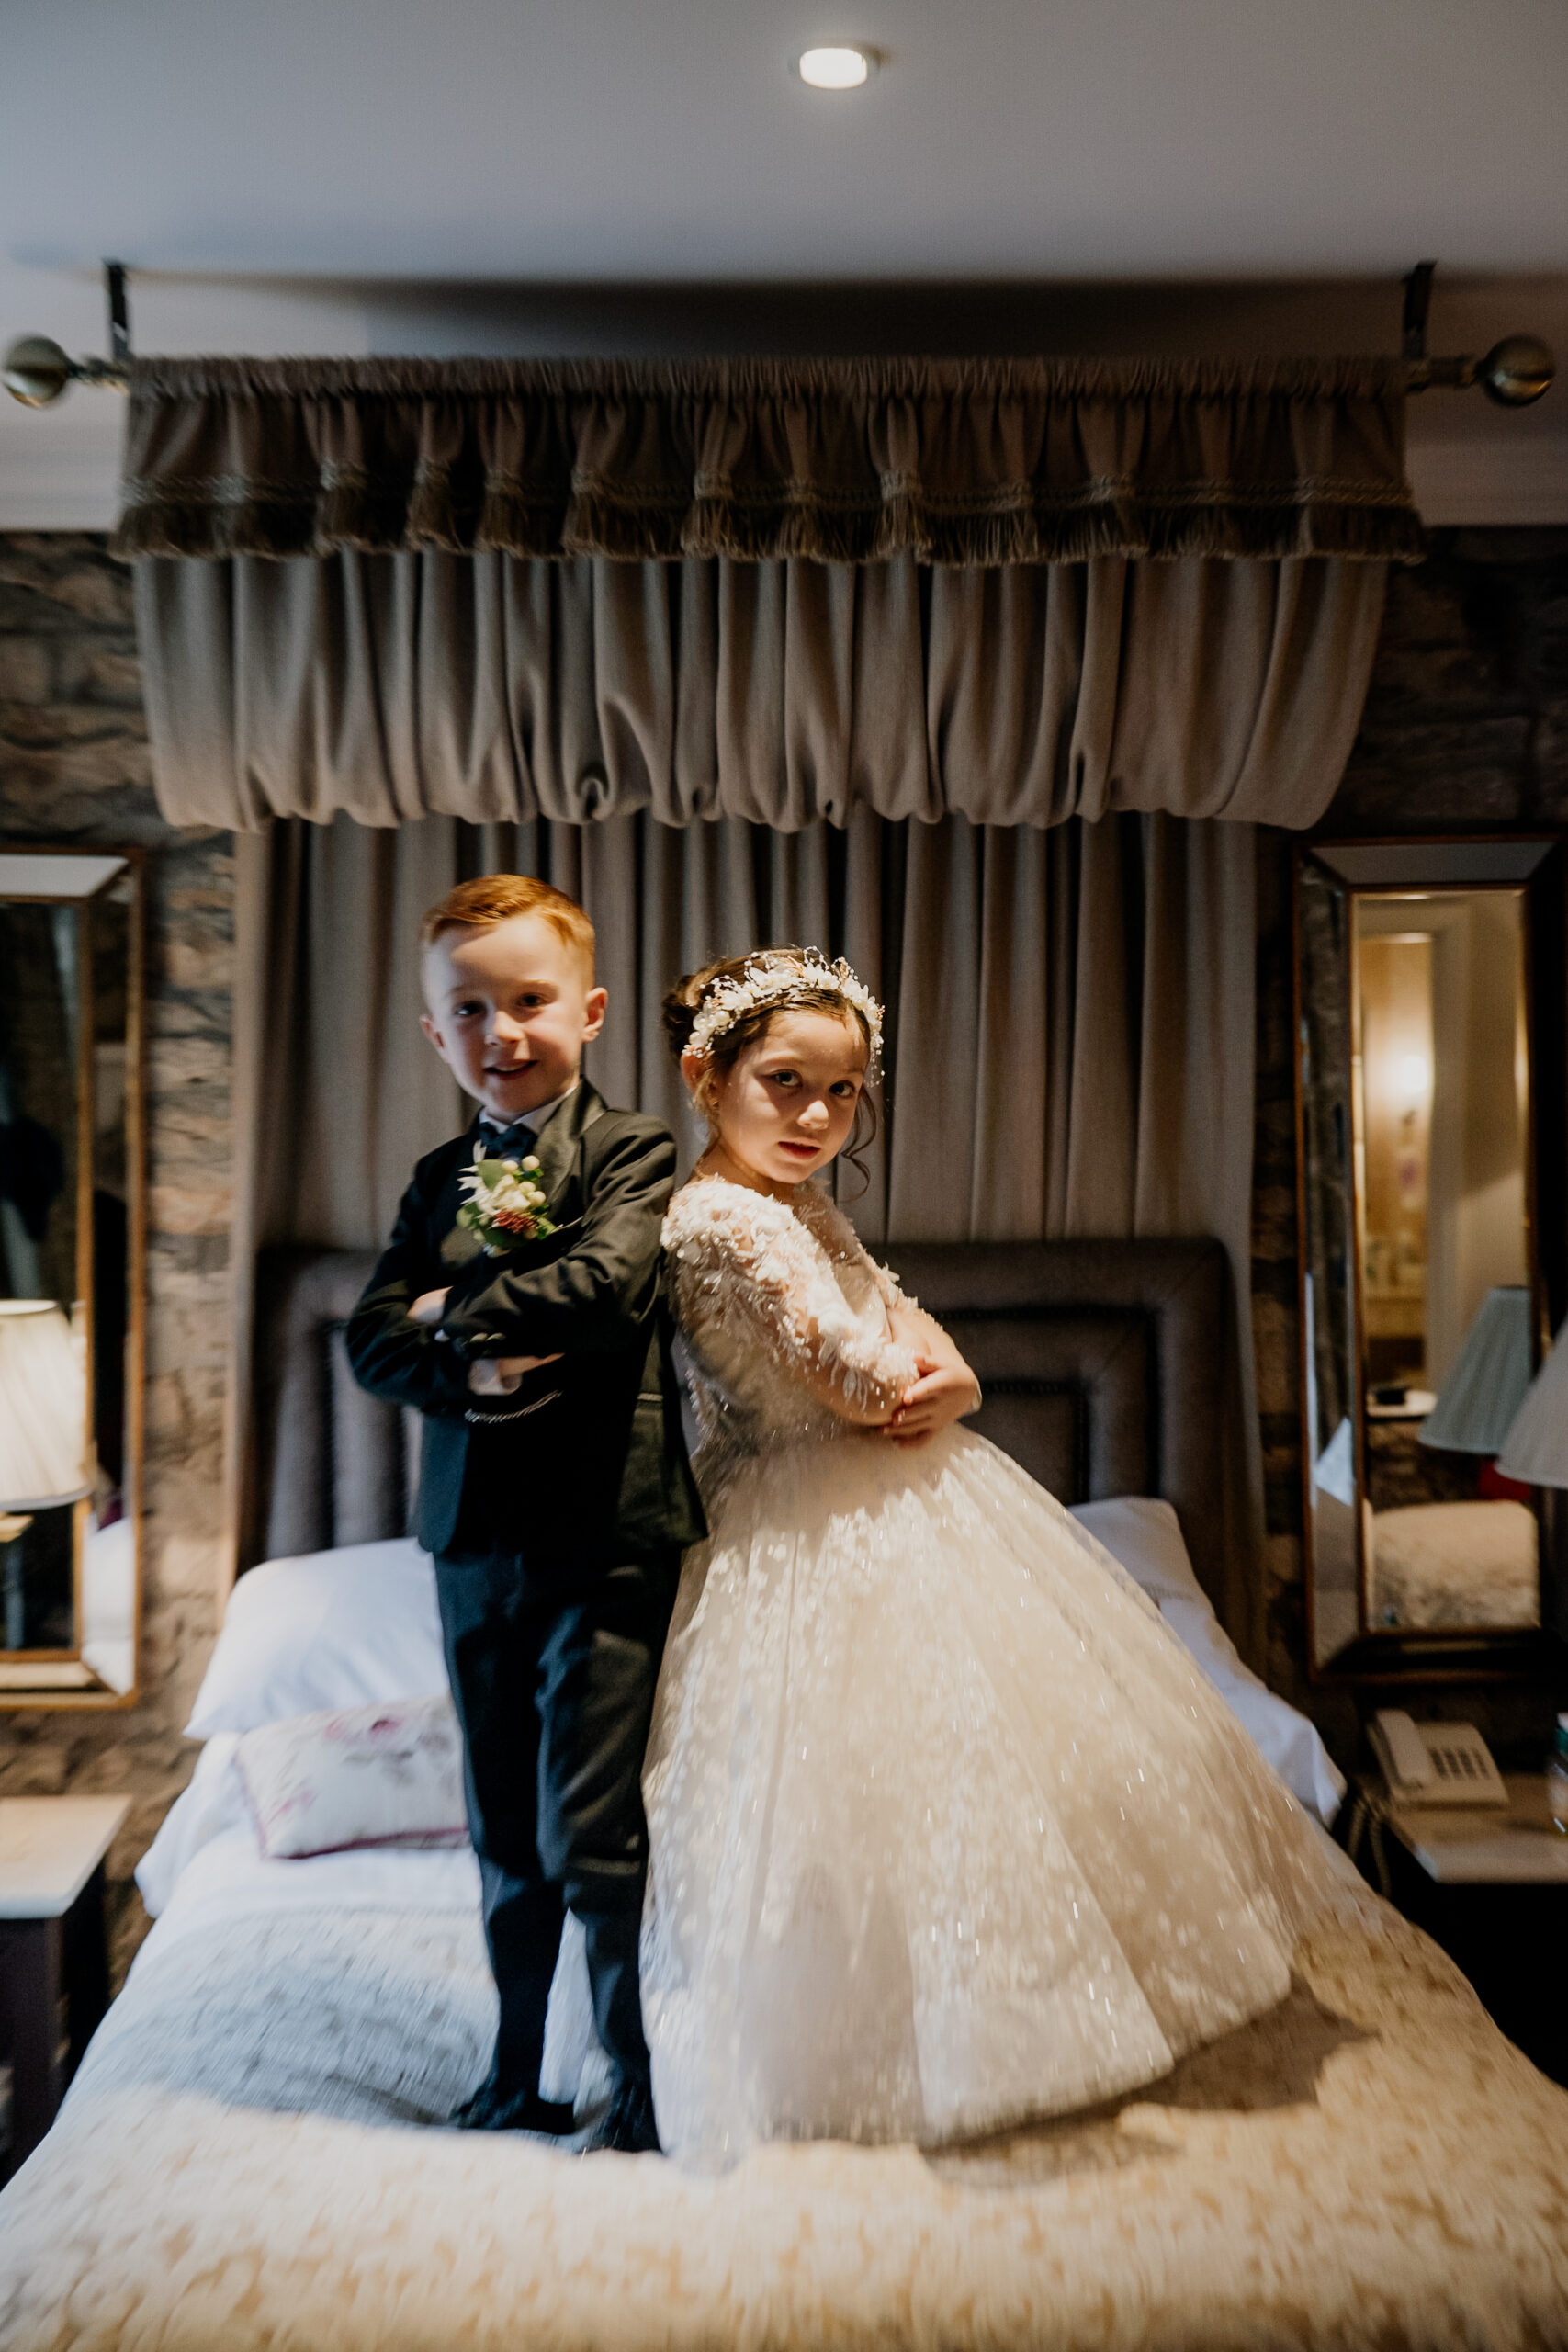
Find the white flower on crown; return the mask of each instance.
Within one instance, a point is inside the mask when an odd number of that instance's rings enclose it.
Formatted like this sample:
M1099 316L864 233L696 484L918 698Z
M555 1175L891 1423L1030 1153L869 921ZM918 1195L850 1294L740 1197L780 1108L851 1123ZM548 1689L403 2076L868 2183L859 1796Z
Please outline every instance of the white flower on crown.
M830 961L810 949L799 957L748 960L741 974L723 977L710 984L695 1017L686 1050L702 1058L709 1057L715 1041L748 1013L771 1006L783 1005L807 991L828 993L859 1012L866 1023L870 1043L868 1074L874 1075L879 1063L883 1021L882 1008L843 957Z

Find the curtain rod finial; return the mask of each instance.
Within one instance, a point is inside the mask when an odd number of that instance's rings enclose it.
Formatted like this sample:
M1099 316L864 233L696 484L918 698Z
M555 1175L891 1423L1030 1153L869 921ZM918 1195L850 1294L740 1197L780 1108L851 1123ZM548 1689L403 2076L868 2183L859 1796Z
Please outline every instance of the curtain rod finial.
M37 408L52 404L62 397L77 371L66 353L58 344L45 336L28 335L13 342L6 351L0 375L7 391L20 403Z
M1488 397L1499 405L1515 408L1535 403L1549 390L1556 374L1555 355L1548 345L1533 335L1516 335L1504 338L1486 354L1478 369L1478 379Z

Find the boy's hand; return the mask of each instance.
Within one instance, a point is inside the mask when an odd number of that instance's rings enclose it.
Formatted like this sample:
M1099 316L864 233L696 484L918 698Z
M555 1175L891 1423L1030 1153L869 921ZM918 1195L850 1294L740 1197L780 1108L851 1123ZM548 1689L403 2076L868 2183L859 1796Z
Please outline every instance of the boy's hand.
M559 1352L542 1356L527 1355L478 1360L469 1366L468 1387L475 1395L504 1395L513 1393L526 1372L560 1360Z
M940 1363L926 1353L917 1354L918 1379L909 1387L881 1433L897 1444L915 1448L930 1442L941 1430L975 1408L976 1394L976 1376L962 1360Z
M468 1383L470 1392L477 1395L509 1394L515 1390L525 1373L559 1360L559 1352L539 1356L525 1355L479 1360L469 1365ZM429 1329L440 1325L449 1291L444 1288L422 1294L408 1310L411 1320Z

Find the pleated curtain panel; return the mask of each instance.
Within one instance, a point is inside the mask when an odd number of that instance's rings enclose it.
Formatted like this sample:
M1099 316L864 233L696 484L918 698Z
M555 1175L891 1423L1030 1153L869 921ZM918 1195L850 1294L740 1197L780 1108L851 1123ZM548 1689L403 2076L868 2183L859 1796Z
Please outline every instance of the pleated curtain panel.
M856 1217L868 1239L1219 1232L1236 1277L1228 1629L1260 1664L1261 1474L1248 1314L1257 825L1309 826L1331 798L1359 719L1390 562L1416 560L1422 538L1403 471L1404 373L1396 360L1244 367L910 362L655 366L141 360L133 372L118 547L133 560L157 786L172 820L236 830L240 880L237 1459L243 1454L250 1271L256 1246L281 1239L367 1246L382 1234L412 1157L456 1129L463 1107L418 1031L417 916L454 879L502 866L547 874L595 916L613 1011L593 1073L611 1096L665 1114L695 1148L656 1017L670 979L708 956L788 936L849 954L890 1010L885 1125Z

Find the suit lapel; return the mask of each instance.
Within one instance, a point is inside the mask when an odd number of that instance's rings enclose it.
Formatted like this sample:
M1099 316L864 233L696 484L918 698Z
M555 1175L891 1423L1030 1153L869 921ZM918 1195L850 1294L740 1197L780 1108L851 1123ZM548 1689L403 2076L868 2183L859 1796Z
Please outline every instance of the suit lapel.
M545 1125L534 1147L539 1161L539 1181L546 1193L549 1213L558 1224L581 1216L582 1203L570 1181L575 1174L581 1139L588 1127L605 1112L605 1104L590 1083L584 1079Z

